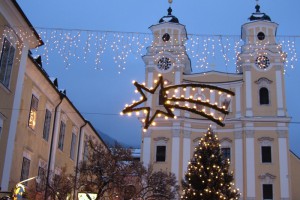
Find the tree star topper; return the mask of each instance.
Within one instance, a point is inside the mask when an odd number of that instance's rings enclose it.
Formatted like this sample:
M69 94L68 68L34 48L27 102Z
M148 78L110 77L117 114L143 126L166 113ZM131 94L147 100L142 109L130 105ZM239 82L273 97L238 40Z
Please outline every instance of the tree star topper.
M195 83L190 83L175 85L164 86L164 82L163 78L159 73L159 79L153 89L150 89L141 84L134 82L134 84L141 95L140 101L135 102L131 105L124 108L121 114L126 114L131 115L132 111L133 112L145 111L146 117L143 121L145 131L152 124L154 124L154 120L156 116L161 114L165 115L165 118L176 118L173 112L175 109L187 111L203 117L212 121L216 123L221 126L226 126L223 122L224 118L220 116L216 118L215 113L226 115L230 112L228 110L231 99L230 98L235 95L232 91L226 89L211 85ZM213 103L208 100L204 101L203 99L192 96L186 97L182 94L180 98L176 94L179 90L186 91L188 88L194 91L197 89L203 90L207 89L211 92L216 91L220 94L225 93L229 99L225 99L222 104L223 105L218 106L218 103ZM160 95L161 101L161 106L157 106L156 105L154 109L151 104L153 102L148 102L148 98L153 99L152 97L157 91ZM209 112L206 112L206 108L208 108ZM139 106L144 103L146 104L143 106ZM173 95L169 94L174 91ZM147 101L150 105L147 106ZM148 96L144 93L147 92Z

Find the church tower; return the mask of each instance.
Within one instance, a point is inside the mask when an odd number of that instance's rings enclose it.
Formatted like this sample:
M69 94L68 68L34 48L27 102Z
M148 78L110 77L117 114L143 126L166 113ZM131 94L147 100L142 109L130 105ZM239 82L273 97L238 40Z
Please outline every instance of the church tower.
M267 199L290 199L289 159L288 130L288 126L290 119L287 114L285 96L284 73L284 66L286 55L282 50L281 45L276 42L276 36L278 24L274 23L268 15L260 11L260 6L257 4L255 8L256 12L251 15L248 23L242 24L241 37L244 43L238 56L237 71L243 74L244 84L242 90L242 94L244 106L241 115L244 121L245 139L245 174L246 179L244 191L247 195L247 200L260 198Z
M187 33L184 25L180 24L178 18L172 15L172 8L168 7L168 14L160 19L158 24L151 26L150 29L153 35L153 40L152 45L147 48L147 53L142 57L145 64L146 78L146 86L149 88L153 87L159 75L163 76L166 85L180 84L182 81L183 74L191 74L191 64L189 56L187 55L186 48L184 45L187 39ZM164 156L167 152L171 152L171 146L161 145L169 142L167 137L163 134L156 138L151 138L153 130L151 127L144 135L142 147L142 160L146 166L150 163L156 160L163 160L163 162L159 162L157 169L170 169L171 156ZM147 101L147 106L150 106L155 109L158 107L163 107L160 101L160 94L153 94L153 98ZM157 118L157 126L173 126L172 124L175 120L166 120ZM162 154L160 159L159 155L154 158L151 152L155 152L155 154ZM180 165L176 162L176 166ZM155 146L152 145L154 141ZM164 162L168 160L170 162Z

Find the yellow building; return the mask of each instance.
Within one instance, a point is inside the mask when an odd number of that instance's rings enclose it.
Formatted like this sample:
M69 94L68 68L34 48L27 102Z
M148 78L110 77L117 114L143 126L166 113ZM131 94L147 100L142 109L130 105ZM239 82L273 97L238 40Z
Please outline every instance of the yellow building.
M0 75L0 169L1 191L10 191L19 182L26 179L37 176L47 171L57 174L61 173L64 168L67 173L74 173L75 168L87 153L88 140L91 139L101 144L105 145L101 138L90 122L83 117L67 96L65 90L58 89L58 83L57 79L50 78L42 67L41 58L33 56L29 50L43 44L38 35L16 2L16 1L0 1L1 42Z
M284 74L284 63L286 56L281 47L276 41L277 24L271 21L270 16L260 12L260 8L257 4L256 12L251 15L250 20L241 26L241 37L244 43L237 58L236 73L227 73L216 71L208 71L204 73L193 74L190 60L184 45L187 39L187 33L184 25L180 24L178 19L172 15L172 11L169 7L168 15L160 19L159 23L150 27L154 39L152 45L147 48L147 53L143 57L146 75L146 88L155 87L160 73L163 77L166 86L185 84L207 84L227 89L235 93L234 98L229 98L226 94L203 88L197 89L188 86L174 91L174 98L190 97L222 107L231 102L228 108L229 113L225 120L226 126L221 127L208 120L190 112L178 109L174 111L177 118L167 120L159 117L155 119L156 126L150 126L142 137L142 150L141 159L145 165L152 164L156 170L167 170L175 173L179 181L183 178L194 149L200 137L206 133L208 126L212 123L214 131L220 139L223 155L231 160L231 168L234 172L235 182L241 193L241 199L247 200L270 199L277 199L286 200L299 198L296 187L300 183L300 179L293 173L298 173L296 168L300 163L299 159L289 151L289 130L288 126L290 121L286 107ZM157 92L148 99L145 105L157 110L164 110L163 106L159 99L161 94ZM210 115L218 115L214 109L196 106L197 110ZM194 107L192 103L185 104L178 101L178 105Z
M27 59L28 50L43 44L38 35L33 29L27 38L23 37L23 30L31 30L32 25L31 25L18 5L15 1L0 1L0 27L1 55L0 62L1 60L0 73L0 177L2 190L8 190L8 182L10 175L10 170L12 165L13 153L13 149L19 115L22 89ZM24 29L16 28L18 27L24 27Z

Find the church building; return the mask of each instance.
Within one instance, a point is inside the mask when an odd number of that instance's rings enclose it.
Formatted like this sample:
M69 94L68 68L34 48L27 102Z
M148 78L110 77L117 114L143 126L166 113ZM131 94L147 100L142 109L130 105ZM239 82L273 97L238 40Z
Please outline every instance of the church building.
M282 49L281 45L276 42L276 36L278 24L272 21L268 15L260 11L260 5L255 6L256 11L250 16L249 21L241 26L241 37L243 41L241 51L237 56L236 73L228 73L217 71L208 71L201 73L192 73L191 62L184 43L188 40L186 29L172 13L172 9L168 8L168 14L160 19L158 24L152 25L150 29L153 35L153 44L147 48L147 53L142 57L145 64L145 83L148 88L154 87L159 77L163 77L165 86L186 84L188 86L174 91L176 97L189 97L213 104L221 107L225 107L229 112L224 121L225 127L220 126L208 119L186 110L174 109L176 118L166 120L162 117L155 118L155 126L150 126L142 136L142 146L141 159L145 165L152 164L155 170L166 170L174 173L180 183L187 170L188 163L199 140L206 132L210 124L220 140L223 157L230 159L232 169L234 173L235 184L241 193L240 199L246 200L273 199L290 200L300 196L295 185L299 185L299 179L295 173L300 165L300 159L289 150L289 128L290 118L287 112L285 93L284 69L286 54ZM220 87L233 92L234 96L208 89L187 87L194 84L203 84ZM163 108L158 91L145 104L155 110ZM217 114L214 109L208 107L185 102L185 106L194 106L199 112Z

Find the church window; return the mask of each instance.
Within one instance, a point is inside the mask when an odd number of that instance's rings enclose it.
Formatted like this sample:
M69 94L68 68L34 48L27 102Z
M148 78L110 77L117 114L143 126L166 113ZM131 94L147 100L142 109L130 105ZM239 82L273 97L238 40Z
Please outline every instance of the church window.
M156 146L156 162L165 162L166 160L166 146Z
M10 78L12 70L14 56L15 54L15 48L9 40L5 37L4 40L2 48L2 51L0 59L0 81L4 86L8 88L9 86Z
M268 105L269 103L269 92L267 88L266 87L262 87L261 89L260 87L259 93L260 101L260 105Z
M271 150L271 146L263 146L262 145L261 150L262 163L271 163L272 161Z
M28 122L28 126L33 130L35 129L36 125L37 116L38 104L38 98L36 96L32 95L30 110Z
M164 162L166 161L167 151L166 153L167 149L167 143L169 139L170 138L162 137L156 137L158 138L154 138L155 144L155 161L158 162Z
M273 185L271 184L263 184L263 200L273 200Z
M225 108L223 109L228 110L230 103L230 99L225 98L222 102L222 108Z
M220 96L220 104L221 108L225 109L225 110L229 111L231 110L231 106L230 104L231 100L229 96L228 98L226 94L224 94Z
M231 156L231 152L229 147L223 147L225 148L221 148L222 156L223 159L225 160L229 160L230 161Z
M222 158L225 160L229 160L230 162L231 158L231 152L232 140L230 138L224 137L226 138L222 138L220 141L221 147L221 152Z

